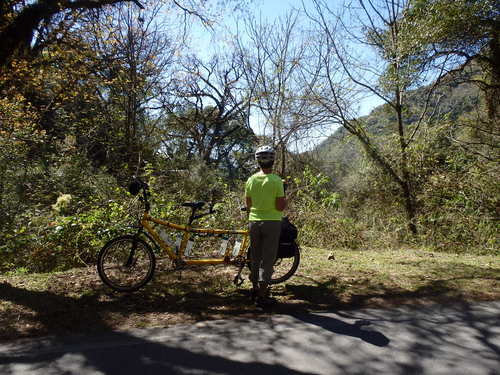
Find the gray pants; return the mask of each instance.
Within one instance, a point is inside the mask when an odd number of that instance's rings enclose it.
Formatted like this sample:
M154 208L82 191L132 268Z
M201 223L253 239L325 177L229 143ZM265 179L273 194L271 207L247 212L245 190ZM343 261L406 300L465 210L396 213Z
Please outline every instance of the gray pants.
M258 282L269 283L273 272L273 266L276 259L281 229L281 221L249 221L250 247L251 269L250 279L254 284Z

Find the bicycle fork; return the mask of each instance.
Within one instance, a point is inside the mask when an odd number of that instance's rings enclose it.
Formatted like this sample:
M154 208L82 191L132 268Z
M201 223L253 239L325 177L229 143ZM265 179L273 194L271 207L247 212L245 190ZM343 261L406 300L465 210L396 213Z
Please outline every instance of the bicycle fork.
M137 242L138 241L134 240L132 246L132 248L130 252L127 260L124 265L125 267L129 268L133 265L135 252L137 248Z
M133 266L134 261L134 257L137 247L138 242L137 240L142 231L142 227L141 229L140 227L137 233L134 237L134 241L133 241L131 250L127 259L124 265L124 266L129 268L132 266Z

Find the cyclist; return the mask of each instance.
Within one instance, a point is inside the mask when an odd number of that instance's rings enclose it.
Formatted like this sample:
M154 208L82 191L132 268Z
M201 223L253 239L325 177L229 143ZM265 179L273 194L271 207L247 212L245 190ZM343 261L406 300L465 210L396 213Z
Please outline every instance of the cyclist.
M275 261L278 247L281 228L282 212L286 207L287 202L285 197L283 183L280 177L272 172L275 156L275 150L270 146L260 146L255 153L255 158L261 170L248 178L245 187L245 197L249 221L251 273L250 279L253 285L252 296L257 306L264 307L272 304L276 301L268 296L268 287L273 271L273 265Z

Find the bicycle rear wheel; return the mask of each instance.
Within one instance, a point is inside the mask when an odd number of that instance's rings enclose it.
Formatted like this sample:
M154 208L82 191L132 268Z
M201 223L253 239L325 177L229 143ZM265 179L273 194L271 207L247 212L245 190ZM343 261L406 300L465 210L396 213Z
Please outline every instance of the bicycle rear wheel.
M270 284L276 284L281 283L287 280L292 277L297 270L300 262L300 250L298 246L297 246L293 257L287 258L277 258L273 266L274 270L271 279ZM249 260L250 253L248 250L247 255L248 262L247 263L248 267L251 272L251 264Z
M277 284L285 281L292 277L298 268L300 261L300 251L298 245L297 247L294 256L289 258L277 258L274 265L274 270L273 274L271 278L270 284Z
M131 235L124 235L111 240L101 249L98 255L97 266L98 273L103 282L114 290L122 292L130 292L138 290L151 280L153 276L155 267L155 256L150 246L144 240Z

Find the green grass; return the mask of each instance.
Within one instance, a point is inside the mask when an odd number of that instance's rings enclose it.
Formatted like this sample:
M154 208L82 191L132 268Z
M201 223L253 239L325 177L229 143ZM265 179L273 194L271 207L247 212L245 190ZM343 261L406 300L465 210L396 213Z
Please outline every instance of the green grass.
M306 249L303 253L303 261L296 277L285 287L285 291L292 291L301 299L305 299L307 295L310 303L318 308L370 306L385 306L403 303L413 303L437 302L453 299L474 300L495 299L500 298L500 258L496 256L475 256L429 252L424 250L408 249L378 250L337 250L333 252L335 260L329 260L329 253L321 249Z
M152 282L138 292L131 294L115 293L102 284L93 267L48 274L12 274L0 276L0 339L10 339L18 337L161 326L205 320L238 317L263 317L267 314L255 308L249 301L249 281L238 287L232 284L235 268L214 266L173 272L163 272L162 261ZM409 248L359 251L336 249L332 260L330 252L323 249L303 248L301 263L296 275L287 282L273 287L273 294L281 302L272 310L277 313L288 313L302 311L332 310L436 303L467 302L500 299L500 258L496 256L441 253Z

